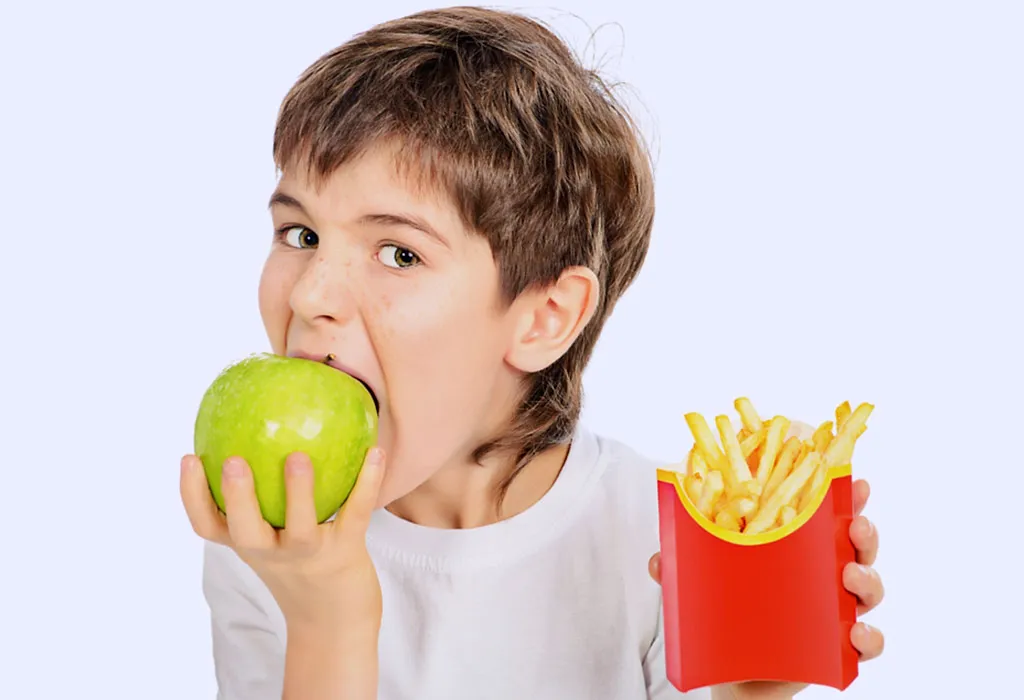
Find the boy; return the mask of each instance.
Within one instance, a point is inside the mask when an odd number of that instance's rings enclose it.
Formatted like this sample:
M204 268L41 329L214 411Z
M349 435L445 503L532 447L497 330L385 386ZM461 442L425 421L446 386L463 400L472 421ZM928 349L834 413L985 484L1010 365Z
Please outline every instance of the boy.
M182 459L182 498L194 528L207 544L203 586L212 612L215 661L221 700L367 698L620 700L682 697L665 679L658 579L655 463L578 425L582 373L604 322L644 262L654 213L652 169L633 124L596 75L579 66L563 43L533 20L477 7L430 11L380 25L320 58L284 99L273 141L281 178L270 204L276 236L258 289L261 314L274 352L320 359L333 354L335 367L365 381L379 403L379 447L370 451L356 488L335 520L318 526L312 508L312 464L300 453L286 461L287 526L276 532L261 518L246 463L232 458L224 466L225 515L216 510L197 457ZM694 692L691 697L738 698L791 697L797 687L765 682ZM874 571L853 567L846 582L869 609L882 597ZM863 564L871 565L878 543L873 527L861 517L850 530ZM859 624L852 639L867 659L881 651L879 633Z

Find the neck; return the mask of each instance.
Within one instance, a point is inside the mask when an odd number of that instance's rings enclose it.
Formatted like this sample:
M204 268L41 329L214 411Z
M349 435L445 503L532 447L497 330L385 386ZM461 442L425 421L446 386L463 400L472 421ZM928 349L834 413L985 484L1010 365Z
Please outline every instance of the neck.
M423 526L444 529L464 529L480 527L513 517L529 508L542 498L555 482L568 454L569 444L560 444L551 447L539 454L524 467L511 483L499 504L498 487L509 472L508 460L496 457L479 464L468 461L445 467L418 488L387 506L387 510L398 517Z

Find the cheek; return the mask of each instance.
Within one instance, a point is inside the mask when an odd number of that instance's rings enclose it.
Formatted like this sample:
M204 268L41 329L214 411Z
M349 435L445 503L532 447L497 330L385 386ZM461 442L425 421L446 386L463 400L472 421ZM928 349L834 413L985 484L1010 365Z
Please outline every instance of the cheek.
M481 295L434 293L393 300L381 295L374 306L380 313L375 341L393 407L398 440L423 459L429 455L429 462L446 461L454 452L465 449L468 442L477 440L486 427L503 366L503 329L493 310L484 306Z
M291 315L289 298L300 270L293 270L276 255L272 253L268 258L264 266L259 283L258 296L259 309L264 326L274 352L280 353L284 352L288 325Z

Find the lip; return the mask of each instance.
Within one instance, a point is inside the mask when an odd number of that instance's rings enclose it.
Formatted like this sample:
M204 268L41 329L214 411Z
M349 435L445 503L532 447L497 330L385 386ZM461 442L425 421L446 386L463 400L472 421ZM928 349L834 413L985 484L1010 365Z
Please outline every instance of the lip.
M287 353L289 357L305 359L322 363L351 376L362 384L370 394L374 402L376 409L379 415L380 407L379 400L376 392L368 380L359 373L347 366L339 362L335 353L324 352L320 353L314 353L302 351L295 351Z

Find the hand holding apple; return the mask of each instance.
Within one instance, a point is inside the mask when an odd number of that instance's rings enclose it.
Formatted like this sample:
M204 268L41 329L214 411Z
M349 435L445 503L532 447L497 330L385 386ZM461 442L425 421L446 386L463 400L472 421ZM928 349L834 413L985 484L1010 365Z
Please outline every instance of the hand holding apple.
M261 355L238 363L221 374L206 393L196 423L196 453L182 458L180 494L193 529L204 539L230 547L254 570L275 597L291 632L327 636L343 632L375 633L381 616L381 595L376 573L365 545L366 530L377 501L384 470L384 454L376 442L376 409L371 395L357 380L324 364L308 360Z
M224 463L222 487L227 513L221 512L212 497L202 466L196 455L186 455L181 462L181 496L193 530L206 540L231 547L257 574L272 593L291 629L337 631L365 627L375 629L381 617L381 594L377 576L365 544L365 535L377 498L384 471L383 451L375 447L368 454L354 489L334 521L318 524L313 499L313 470L308 456L298 452L289 456L285 467L287 526L277 530L262 517L255 493L252 471L243 459L232 457Z
M252 470L257 500L264 518L275 527L285 526L285 458L294 451L308 454L314 468L314 498L317 522L323 522L340 508L353 487L364 458L377 438L377 413L372 395L358 380L324 362L259 353L236 363L221 372L204 394L195 423L195 452L204 466L215 502L224 511L224 499L221 490L221 468L229 457L243 457Z

